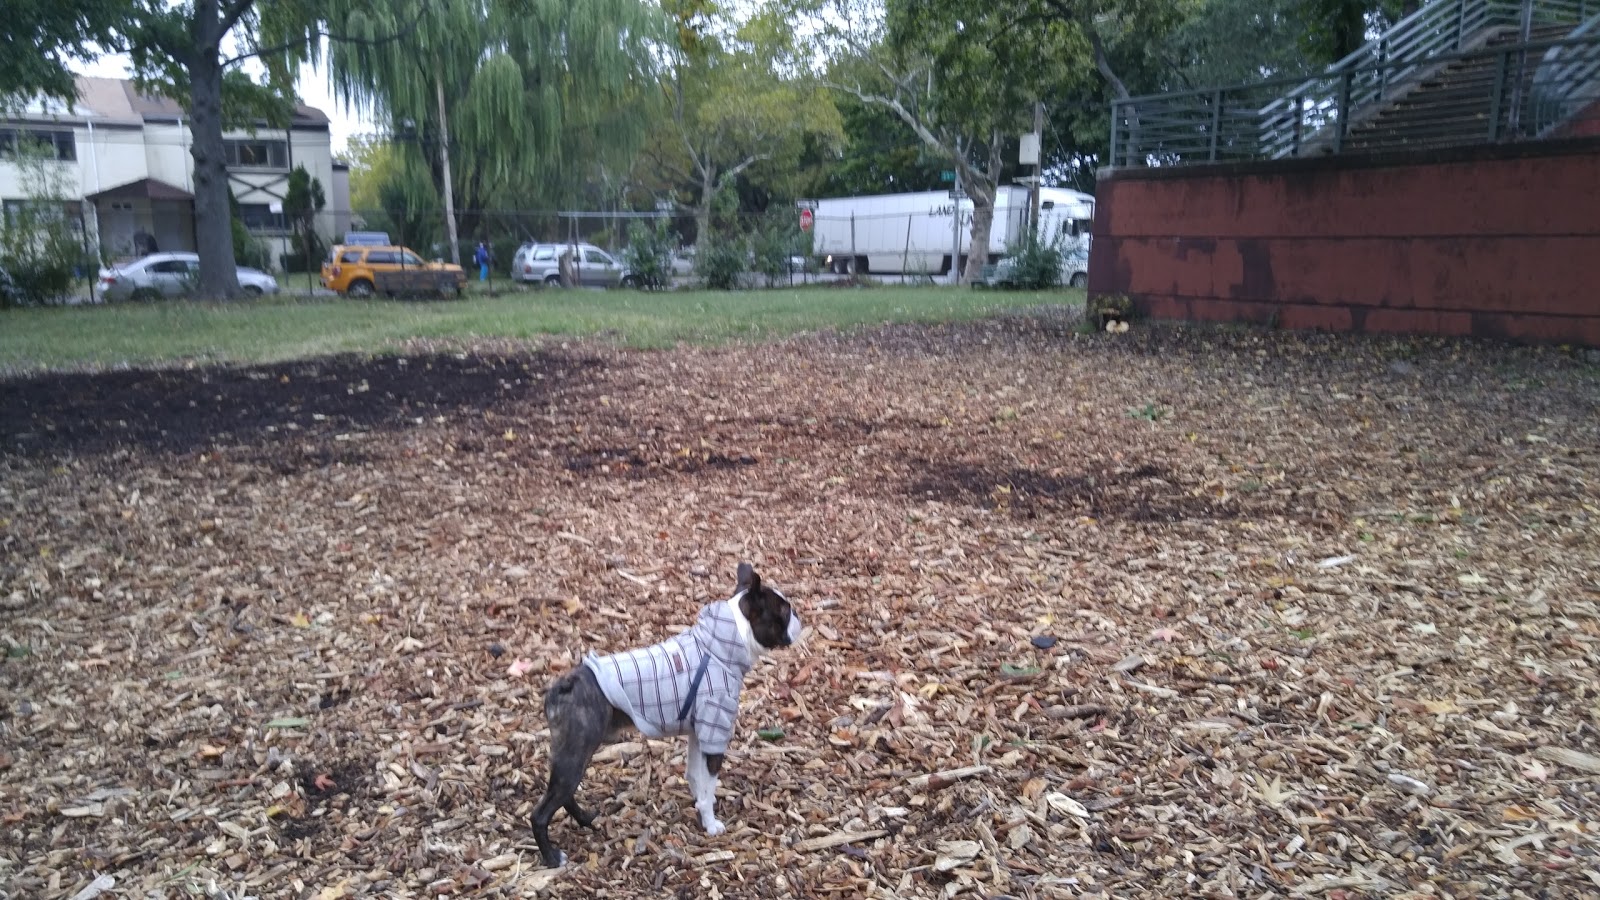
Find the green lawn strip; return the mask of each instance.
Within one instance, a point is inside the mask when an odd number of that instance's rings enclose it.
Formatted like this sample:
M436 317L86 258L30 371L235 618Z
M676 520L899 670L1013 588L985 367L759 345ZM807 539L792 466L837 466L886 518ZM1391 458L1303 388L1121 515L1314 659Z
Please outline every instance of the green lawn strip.
M800 332L828 329L846 330L892 322L962 321L1009 310L1047 305L1082 305L1082 291L1008 292L932 287L886 287L863 289L813 287L740 292L526 291L448 301L362 301L284 297L226 305L171 302L153 304L8 310L0 314L0 371L167 364L185 361L268 362L345 352L382 353L411 338L474 339L600 336L636 348L773 339Z

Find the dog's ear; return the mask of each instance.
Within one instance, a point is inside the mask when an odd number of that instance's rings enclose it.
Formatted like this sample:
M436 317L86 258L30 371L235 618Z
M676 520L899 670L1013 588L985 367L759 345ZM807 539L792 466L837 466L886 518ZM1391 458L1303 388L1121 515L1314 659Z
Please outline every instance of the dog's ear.
M759 592L761 586L760 577L756 573L749 562L740 562L737 568L737 591L742 591L752 595Z

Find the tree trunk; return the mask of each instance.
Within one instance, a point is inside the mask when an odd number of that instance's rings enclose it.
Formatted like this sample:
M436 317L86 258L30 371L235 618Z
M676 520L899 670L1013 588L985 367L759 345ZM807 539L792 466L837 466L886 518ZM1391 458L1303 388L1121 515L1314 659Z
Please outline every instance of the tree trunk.
M716 166L708 165L701 169L702 174L701 197L695 213L696 229L696 247L705 247L705 240L711 235L711 217L713 204L717 188Z
M223 72L220 60L221 25L218 0L198 0L195 10L193 55L186 62L191 85L190 126L193 138L191 153L194 163L194 207L197 253L199 257L198 295L206 299L230 299L240 294L232 236L232 216L228 196L228 185L221 109Z
M988 263L988 251L994 214L994 196L992 190L987 198L981 196L980 192L969 190L969 195L973 201L973 220L970 233L970 241L967 260L962 276L962 284L974 284L981 276L983 266Z
M444 90L442 80L436 78L436 92L440 122L440 159L441 159L446 231L449 246L451 263L460 266L460 256L456 220L454 207L453 178L449 153L449 130Z

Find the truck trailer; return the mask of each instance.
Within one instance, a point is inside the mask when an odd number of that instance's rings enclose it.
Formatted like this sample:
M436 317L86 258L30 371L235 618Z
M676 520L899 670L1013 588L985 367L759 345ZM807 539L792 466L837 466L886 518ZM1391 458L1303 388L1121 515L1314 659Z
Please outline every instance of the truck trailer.
M959 241L957 265L962 267L971 251L972 200L953 201L948 191L925 192L818 199L813 204L813 252L828 270L841 274L856 273L931 275L949 275L952 255ZM1061 237L1065 251L1087 250L1094 209L1093 195L1062 188L1042 188L1040 200L1040 227L1046 241ZM1005 255L1009 246L1023 238L1028 215L1029 190L1025 187L1003 186L998 191L986 258L993 263ZM952 218L958 207L961 218L958 234Z

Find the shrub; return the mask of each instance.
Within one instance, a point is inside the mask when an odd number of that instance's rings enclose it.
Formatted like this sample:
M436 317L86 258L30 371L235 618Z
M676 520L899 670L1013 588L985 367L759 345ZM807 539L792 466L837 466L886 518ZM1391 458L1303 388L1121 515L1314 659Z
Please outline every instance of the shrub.
M75 278L94 275L98 264L80 233L81 217L67 206L69 192L61 169L34 144L25 140L17 149L15 161L27 200L5 211L0 223L0 266L9 276L9 288L0 292L0 304L38 304L56 301L71 292Z
M790 258L799 253L801 234L793 216L769 216L759 226L753 237L753 256L754 270L764 276L769 288L787 279L790 271Z
M672 272L672 254L676 240L670 231L666 220L658 219L651 223L636 221L631 222L628 229L628 246L623 255L623 261L628 271L637 281L639 286L646 289L664 289L670 285Z
M718 290L733 290L739 286L739 279L745 267L746 257L745 243L744 239L716 236L700 240L696 253L695 273L703 279L707 288Z
M1058 234L1053 240L1044 238L1036 232L1032 232L1022 241L1008 246L1008 255L1011 260L1011 266L1005 279L1006 283L1017 288L1033 290L1052 288L1060 285L1064 255L1062 248L1063 236Z

